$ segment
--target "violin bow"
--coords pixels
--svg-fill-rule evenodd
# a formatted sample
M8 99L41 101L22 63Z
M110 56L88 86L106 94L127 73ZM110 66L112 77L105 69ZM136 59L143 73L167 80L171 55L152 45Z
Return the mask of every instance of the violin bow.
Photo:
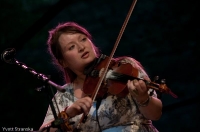
M98 82L94 91L94 92L91 97L94 102L95 100L95 99L102 83L104 79L104 77L105 77L110 64L115 52L120 41L124 31L129 20L133 10L136 4L137 0L133 0L133 1L127 15L123 24L120 31L115 43L114 47L110 55L107 63L104 69ZM81 124L86 117L84 116L86 116L84 113L83 115L78 125L77 124L77 129L79 129Z

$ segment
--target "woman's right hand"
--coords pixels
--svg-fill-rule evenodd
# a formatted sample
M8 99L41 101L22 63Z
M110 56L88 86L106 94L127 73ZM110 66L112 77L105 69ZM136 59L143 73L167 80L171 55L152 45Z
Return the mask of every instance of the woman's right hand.
M83 98L82 98L76 101L70 106L66 109L66 112L69 117L73 117L75 116L83 113L87 115L89 112L92 105L92 101L93 102L91 98L89 97L85 97Z

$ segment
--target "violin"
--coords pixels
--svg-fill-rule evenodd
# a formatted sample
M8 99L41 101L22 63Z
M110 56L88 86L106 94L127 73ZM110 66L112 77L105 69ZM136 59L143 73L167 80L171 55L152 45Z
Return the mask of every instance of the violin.
M99 58L95 59L90 65L86 67L84 73L86 76L83 87L82 89L85 94L93 99L93 101L97 100L98 99L102 99L108 96L109 95L114 95L118 97L122 98L128 95L129 91L127 85L127 81L136 79L138 80L142 80L145 82L148 89L152 89L160 92L161 93L165 93L170 94L175 98L177 98L177 94L176 96L167 86L165 82L165 79L162 79L160 84L155 82L157 79L158 81L158 76L156 76L154 81L153 82L149 81L146 80L142 78L138 78L139 73L138 69L134 68L131 63L123 63L114 59L111 59L110 64L106 72L104 66L109 62L109 57L105 55L101 54ZM85 122L88 116L83 114L83 115L79 123L75 132L79 130L80 124ZM100 79L101 79L103 73L106 73L100 85L98 84ZM100 86L101 87L96 87L96 86Z
M128 89L126 85L128 80L132 80L136 79L139 80L143 80L146 84L147 88L156 90L162 93L166 93L170 94L174 97L177 98L177 97L167 86L164 79L160 81L162 82L159 84L154 81L158 80L158 75L153 82L149 81L146 80L142 78L138 78L139 73L138 69L134 68L130 63L123 63L119 61L112 59L105 76L98 92L96 96L96 99L105 97L108 95L115 95L118 97L124 97L129 93ZM98 59L94 60L85 70L86 78L82 89L85 94L91 97L95 97L93 95L95 91L94 87L96 86L102 73L105 69L104 68L105 65L108 61L108 56L102 54Z

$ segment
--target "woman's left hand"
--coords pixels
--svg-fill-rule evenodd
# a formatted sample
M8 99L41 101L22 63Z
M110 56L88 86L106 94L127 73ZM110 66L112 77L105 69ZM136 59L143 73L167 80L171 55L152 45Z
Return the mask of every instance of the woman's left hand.
M147 99L149 95L148 94L148 89L144 81L142 80L137 80L135 79L131 81L129 80L128 79L127 86L129 90L129 93L137 100L135 101L142 102Z

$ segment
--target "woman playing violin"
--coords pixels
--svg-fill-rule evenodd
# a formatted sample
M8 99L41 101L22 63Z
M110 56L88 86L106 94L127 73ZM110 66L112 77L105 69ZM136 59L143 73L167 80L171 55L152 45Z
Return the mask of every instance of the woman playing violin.
M151 89L147 88L146 83L142 80L135 79L127 81L126 85L129 92L124 98L109 94L101 100L97 109L97 101L93 101L90 96L86 95L83 90L83 87L86 77L84 73L85 68L92 62L100 55L97 47L93 44L91 35L89 33L85 28L73 22L65 22L67 23L60 24L49 32L49 36L48 43L50 53L57 64L63 69L66 80L66 85L62 86L67 90L63 93L58 91L55 95L56 101L58 104L59 109L64 111L68 117L70 121L74 121L73 128L79 123L82 114L87 115L87 119L80 126L80 131L85 132L145 132L156 132L158 131L153 125L151 120L157 120L161 117L162 113L162 104L161 100L157 98L156 92ZM129 63L135 68L139 71L138 78L142 78L146 80L150 80L148 76L139 62L134 59L130 57L122 57L114 59L123 63ZM49 124L54 119L50 106L45 118L40 130ZM51 128L52 131L57 128Z

